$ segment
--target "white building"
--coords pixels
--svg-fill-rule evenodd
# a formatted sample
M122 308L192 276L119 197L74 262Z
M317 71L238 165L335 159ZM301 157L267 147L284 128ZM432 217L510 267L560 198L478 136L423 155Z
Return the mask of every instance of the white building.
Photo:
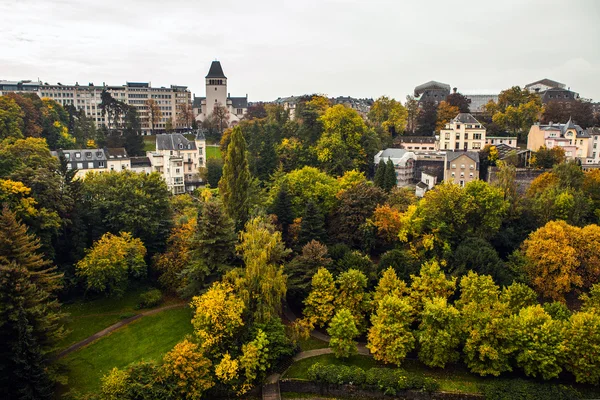
M423 197L427 191L432 189L437 183L437 178L435 175L429 174L425 172L421 172L421 180L417 183L415 191L415 195L418 197Z
M233 126L237 125L247 112L248 106L248 96L242 97L231 97L227 89L227 78L224 74L223 70L219 61L213 61L208 73L205 78L206 90L206 97L194 97L193 104L193 108L196 121L202 122L209 118L213 113L216 106L224 107L227 111L228 115L228 122L229 126Z
M382 159L385 162L391 160L395 168L398 187L404 187L410 185L414 176L414 170L416 158L415 153L403 149L390 148L379 151L374 157L374 164L377 166Z
M504 144L508 146L516 149L518 147L517 144L517 137L496 137L486 136L485 141L485 145L495 145Z

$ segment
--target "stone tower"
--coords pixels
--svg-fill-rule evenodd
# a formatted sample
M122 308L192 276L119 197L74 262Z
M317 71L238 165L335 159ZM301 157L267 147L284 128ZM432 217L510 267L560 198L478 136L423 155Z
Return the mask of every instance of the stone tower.
M219 61L213 61L206 77L206 107L204 111L205 118L212 114L216 104L219 104L223 107L227 108L227 79L223 72L221 65Z

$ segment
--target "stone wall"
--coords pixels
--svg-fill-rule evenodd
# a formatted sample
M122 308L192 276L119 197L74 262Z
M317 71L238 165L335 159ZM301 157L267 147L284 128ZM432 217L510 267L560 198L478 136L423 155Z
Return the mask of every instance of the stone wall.
M292 379L285 379L280 381L280 392L287 392L307 393L332 396L342 396L346 398L369 399L395 399L418 400L483 400L483 396L472 394L463 394L444 392L438 392L430 393L410 390L402 391L395 396L389 396L385 395L375 387L370 388L368 387L364 388L351 385L330 385Z

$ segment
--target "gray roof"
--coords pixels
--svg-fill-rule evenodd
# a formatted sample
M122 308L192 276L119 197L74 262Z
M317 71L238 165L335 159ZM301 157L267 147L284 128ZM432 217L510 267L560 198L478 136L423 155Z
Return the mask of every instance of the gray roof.
M428 90L437 89L444 90L449 92L450 90L450 85L443 83L435 81L430 81L423 84L416 86L414 90L415 96L418 96L424 92Z
M105 150L108 156L108 158L112 159L117 158L127 158L128 156L126 151L125 148L106 148Z
M404 156L408 151L409 150L393 148L388 148L384 150L383 150L381 154L380 153L380 158L400 158Z
M398 138L398 142L401 143L434 143L437 141L436 140L435 136L399 136Z
M131 157L130 160L131 166L132 168L139 167L151 167L151 163L149 158L147 157Z
M205 100L205 97L195 97L194 95L192 106L194 108L200 108L202 100Z
M545 78L526 85L525 84L525 88L528 88L537 84L542 84L550 87L557 88L564 88L565 86L564 84Z
M474 118L472 114L468 113L460 113L452 120L455 122L468 123L472 123L479 124L480 122L476 119Z
M425 183L423 182L419 182L416 184L416 188L417 187L421 189L427 189L428 187L429 186Z
M248 102L247 97L231 97L228 99L232 101L232 107L235 108L247 108L248 106Z
M197 150L195 142L187 139L184 135L177 133L173 133L171 134L160 134L156 135L156 148L158 151L163 150Z
M219 61L213 61L211 65L208 73L205 78L227 78L224 74L223 70Z
M469 108L471 112L475 113L479 113L485 111L485 106L490 102L488 101L493 101L497 103L499 95L497 94L472 94L470 95L468 94L464 96L469 100Z
M470 158L474 161L478 163L479 161L479 154L478 152L470 151L447 151L446 154L446 158L448 162L452 161L458 158L463 155L465 155Z
M543 104L552 101L559 101L566 102L573 101L579 98L579 94L575 92L566 89L558 88L553 88L539 93L541 97Z
M196 133L195 139L198 140L205 140L206 134L206 130L200 128L200 129L197 130Z
M58 150L55 154L60 154L64 156L68 161L105 161L107 158L104 149L70 149L68 150Z

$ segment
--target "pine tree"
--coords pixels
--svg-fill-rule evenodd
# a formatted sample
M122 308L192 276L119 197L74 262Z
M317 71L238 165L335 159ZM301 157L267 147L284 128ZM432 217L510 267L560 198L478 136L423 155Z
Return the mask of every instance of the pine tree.
M288 230L289 226L293 223L294 217L292 207L291 196L290 196L287 184L284 182L281 187L276 197L272 206L272 213L277 216L277 220L281 227L282 231L282 235L285 243L289 245L289 239Z
M310 200L306 205L300 227L300 232L298 236L298 245L303 246L312 240L316 240L324 243L327 237L324 225L324 218L319 208Z
M249 191L251 180L247 158L247 146L241 128L236 126L232 132L228 147L223 170L223 174L219 182L219 191L222 197L226 212L234 220L237 230L241 230L245 225L248 219L249 209Z
M390 158L389 158L386 164L384 180L384 189L388 191L389 191L397 185L396 173L394 165Z
M386 164L384 160L380 159L374 178L374 184L379 187L383 189L385 184L385 180Z

